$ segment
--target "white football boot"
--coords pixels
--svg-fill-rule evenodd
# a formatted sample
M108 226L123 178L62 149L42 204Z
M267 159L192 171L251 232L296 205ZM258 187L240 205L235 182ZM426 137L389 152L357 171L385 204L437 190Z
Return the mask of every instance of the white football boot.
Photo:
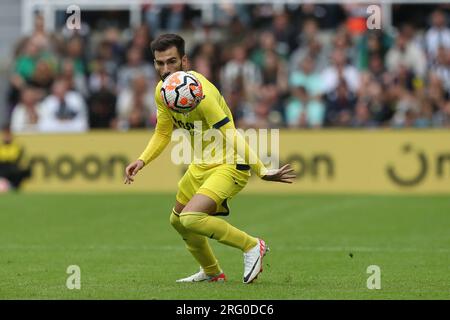
M263 271L263 258L269 249L266 245L265 241L261 239L258 239L258 244L254 247L244 254L244 270L243 283L248 284L255 280L259 274Z
M208 276L201 267L200 271L188 277L176 280L177 283L186 282L201 282L205 281L210 282L221 282L226 281L226 277L224 273L222 272L219 274L215 276Z

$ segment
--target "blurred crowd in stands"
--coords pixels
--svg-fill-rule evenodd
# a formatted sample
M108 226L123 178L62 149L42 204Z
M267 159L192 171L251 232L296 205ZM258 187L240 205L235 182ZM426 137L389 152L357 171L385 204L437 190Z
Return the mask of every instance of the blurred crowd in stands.
M203 74L220 89L233 113L237 125L242 128L321 128L325 127L372 128L380 127L411 128L450 127L450 36L449 21L445 10L437 9L430 13L427 27L419 28L407 22L391 30L366 28L367 6L353 5L320 6L308 4L279 8L273 6L215 5L209 22L187 22L184 13L188 6L181 4L164 6L148 5L143 8L143 24L130 32L106 25L103 30L95 30L83 24L81 30L70 30L63 27L53 33L45 32L43 16L36 16L33 32L19 41L15 49L9 78L8 103L11 130L15 132L82 132L96 128L109 128L119 130L154 127L156 122L156 108L154 104L155 85L160 80L154 69L150 41L161 32L176 32L186 38L190 68Z

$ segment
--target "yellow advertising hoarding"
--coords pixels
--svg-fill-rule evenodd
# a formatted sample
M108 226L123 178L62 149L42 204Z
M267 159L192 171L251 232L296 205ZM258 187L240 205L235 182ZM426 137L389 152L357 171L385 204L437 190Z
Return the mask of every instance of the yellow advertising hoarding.
M298 131L281 130L279 134L280 141L279 156L281 164L290 162L296 170L298 177L292 185L277 184L261 181L255 175L251 178L244 192L335 193L450 193L450 130L444 130L372 130L363 131L343 130ZM33 169L33 177L24 184L24 191L31 192L136 192L174 192L186 166L173 164L171 160L171 151L173 143L153 162L142 171L132 185L123 185L123 174L125 165L136 158L142 152L151 136L152 131L120 132L105 132L101 131L74 135L28 135L18 136L18 140L25 148L25 160L30 162Z

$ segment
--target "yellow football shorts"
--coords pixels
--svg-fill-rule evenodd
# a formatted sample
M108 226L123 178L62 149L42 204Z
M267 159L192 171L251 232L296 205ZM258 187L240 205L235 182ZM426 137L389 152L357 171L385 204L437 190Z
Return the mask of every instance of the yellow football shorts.
M248 165L224 164L207 169L191 164L186 172L178 184L178 191L176 196L176 200L185 206L196 193L205 195L213 199L217 203L216 215L228 215L230 211L228 205L227 201L243 189L247 183L250 176L250 169Z

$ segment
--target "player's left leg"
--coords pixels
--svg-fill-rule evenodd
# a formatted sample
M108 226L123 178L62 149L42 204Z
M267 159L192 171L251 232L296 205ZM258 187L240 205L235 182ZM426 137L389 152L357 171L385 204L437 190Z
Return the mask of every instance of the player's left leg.
M180 216L180 222L186 229L196 233L218 241L227 245L240 249L245 252L249 250L258 243L258 239L253 237L231 225L226 221L213 215L216 211L217 204L215 200L210 197L203 194L197 193L184 208Z

